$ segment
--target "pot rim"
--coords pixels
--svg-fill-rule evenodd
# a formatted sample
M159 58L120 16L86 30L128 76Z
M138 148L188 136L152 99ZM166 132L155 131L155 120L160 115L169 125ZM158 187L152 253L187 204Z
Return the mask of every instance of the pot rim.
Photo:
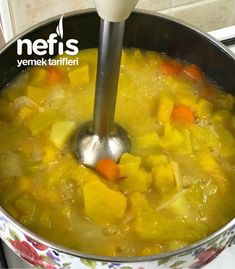
M80 258L88 259L97 261L129 263L148 262L179 255L183 254L190 252L194 249L200 247L216 238L229 229L235 227L235 217L218 230L205 238L190 245L180 249L160 254L144 256L121 257L103 256L91 254L87 254L76 250L70 249L59 244L54 243L38 235L20 223L13 217L0 205L0 212L12 225L17 227L23 233L29 236L39 242L51 248L68 255L74 256ZM135 9L133 13L143 14L152 16L156 16L164 19L184 26L213 43L221 50L234 60L235 60L235 55L227 49L225 45L220 42L210 35L189 24L182 21L163 14L160 14L156 12L139 9ZM20 38L29 33L37 28L40 28L54 21L60 19L61 15L57 15L50 18L34 25L15 36L15 37L6 43L0 51L0 57L4 51L14 43ZM97 11L93 8L92 8L64 13L64 18L71 17L77 15L82 15L93 14Z

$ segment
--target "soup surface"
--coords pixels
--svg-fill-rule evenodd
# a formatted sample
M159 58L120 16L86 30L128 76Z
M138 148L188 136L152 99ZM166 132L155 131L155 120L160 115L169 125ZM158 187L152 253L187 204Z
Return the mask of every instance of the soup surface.
M123 50L116 116L116 121L126 129L132 142L132 153L125 153L117 164L110 160L101 160L94 171L76 162L70 147L70 142L74 132L81 124L92 119L95 83L97 49L90 49L78 52L79 65L74 67L65 66L49 67L34 67L21 74L18 78L2 91L0 101L0 201L3 207L21 223L36 233L47 239L73 249L88 253L110 256L137 256L155 254L177 249L199 240L216 231L235 216L235 137L234 96L224 92L206 78L197 66L175 60L155 52L133 49Z

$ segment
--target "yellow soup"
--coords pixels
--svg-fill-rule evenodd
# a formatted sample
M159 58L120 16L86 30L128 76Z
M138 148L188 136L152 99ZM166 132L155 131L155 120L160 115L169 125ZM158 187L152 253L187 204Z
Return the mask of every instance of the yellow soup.
M97 49L79 51L79 66L34 67L21 74L18 78L2 91L0 103L0 201L3 207L21 223L42 237L70 248L92 254L112 256L140 256L165 252L183 247L204 238L221 227L235 216L235 138L234 96L224 92L217 86L208 80L197 66L172 59L156 52L131 49L123 51L117 104L116 121L126 129L132 142L131 152L123 154L118 165L107 159L97 165L97 171L87 168L77 162L70 148L71 138L79 126L92 118L97 57Z

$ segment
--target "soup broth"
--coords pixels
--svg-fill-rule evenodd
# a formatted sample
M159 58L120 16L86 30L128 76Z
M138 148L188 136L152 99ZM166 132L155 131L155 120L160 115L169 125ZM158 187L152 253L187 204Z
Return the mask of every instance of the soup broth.
M161 253L184 247L204 238L220 228L235 216L235 136L234 96L223 91L215 84L207 79L199 67L166 56L156 52L133 49L124 49L122 57L116 113L116 120L128 133L132 143L131 152L123 154L117 164L110 160L101 160L94 171L78 163L71 149L71 140L75 131L82 124L92 119L97 59L97 49L89 49L78 52L79 65L74 67L66 66L55 66L33 67L22 73L1 92L0 106L0 201L2 206L21 223L42 237L75 250L98 255L113 256L141 256Z

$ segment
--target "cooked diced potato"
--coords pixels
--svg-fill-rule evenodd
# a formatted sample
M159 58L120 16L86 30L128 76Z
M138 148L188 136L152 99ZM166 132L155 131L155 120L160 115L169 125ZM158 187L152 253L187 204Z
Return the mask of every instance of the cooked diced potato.
M220 146L220 152L221 156L225 157L226 158L235 155L235 140L233 136L229 131L222 127L218 126L215 129L216 132L219 138Z
M172 99L168 96L164 94L161 94L159 98L157 109L156 119L160 122L166 124L164 123L168 123L170 121L172 112L174 105L174 103Z
M27 107L22 107L18 112L16 117L17 121L22 122L24 121L34 114L35 111L31 108Z
M121 193L117 191L109 189L105 184L98 180L94 180L89 182L84 185L83 190L85 210L86 215L96 222L101 224L116 223L123 218L126 210L127 200L125 196Z
M136 233L141 239L146 240L156 240L160 241L169 240L180 240L184 241L193 242L198 240L205 236L207 231L207 227L196 221L192 222L188 222L184 220L174 219L170 218L166 218L160 215L150 207L147 201L144 196L138 193L134 193L130 199L131 205L131 209L134 216L133 224L133 228Z
M76 127L76 123L73 121L56 121L52 126L51 135L51 139L53 143L58 149L62 149L74 131Z
M181 134L183 138L182 144L181 145L178 149L178 153L181 154L188 154L188 155L192 153L193 152L192 147L191 137L190 132L188 129L184 128L181 129Z
M160 154L155 154L147 156L144 160L144 165L147 167L145 168L151 169L158 165L167 164L168 162L168 157L166 155L162 154L158 153Z
M27 192L25 193L30 193L32 191L33 185L32 180L28 177L23 176L19 178L18 177L17 184L17 189L20 193Z
M234 96L231 94L227 94L229 93L224 94L222 91L221 93L219 93L213 101L215 102L218 107L220 107L224 108L228 110L232 110L234 106L234 101L235 103Z
M180 218L189 219L193 220L192 219L193 213L192 215L192 210L190 206L190 204L185 194L186 194L187 190L182 190L182 191L176 194L171 200L166 202L165 207L164 205L160 208L162 209L166 209L172 214Z
M161 164L163 165L159 165L155 166L152 172L153 176L153 186L163 195L170 192L174 191L176 189L176 185L173 171L172 166L169 164Z
M54 146L48 145L46 145L43 151L43 158L42 162L47 165L54 161L56 161L58 157L57 154L57 152Z
M152 181L151 174L140 169L136 169L129 171L129 175L124 179L120 182L120 185L123 190L130 192L137 192L144 193L148 191Z
M15 200L15 204L17 208L21 213L22 214L28 215L32 215L34 213L35 209L35 202L32 200L33 199L26 196L22 196L24 197L21 197Z
M72 86L81 86L85 84L88 84L90 79L89 76L89 67L88 65L85 65L74 68L68 74L71 85Z
M164 149L171 151L177 151L183 143L183 135L175 128L169 124L167 124L165 125L164 134L162 138L161 136L160 142L160 146Z
M202 151L197 153L196 154L196 158L198 162L202 169L212 177L215 181L215 182L223 193L227 190L229 186L229 182L225 175L216 159L210 154L208 152L204 152Z
M20 155L12 151L1 151L0 154L0 179L4 178L8 178L17 177L21 176L23 172L23 168L22 159Z
M193 125L188 129L190 130L192 145L194 151L201 151L207 149L211 151L219 147L219 142L218 137L213 127L212 126L202 127L201 127L197 125Z
M61 119L61 116L59 112L55 110L47 110L47 111L39 113L29 118L29 120L25 122L25 125L28 126L31 131L33 135L38 135L45 129L50 126L55 122Z
M202 98L198 101L196 109L197 115L200 118L206 118L210 117L211 114L213 109L213 104L209 101L203 98Z
M120 173L120 177L127 177L133 171L139 169L141 162L141 158L138 156L133 155L128 153L124 153L121 157L120 161L118 167L119 165Z
M34 67L30 70L29 75L29 80L33 85L37 85L40 84L45 83L45 82L48 77L48 73L44 68L40 67Z
M137 147L144 148L155 148L159 146L159 137L157 133L155 132L152 132L148 133L142 136L140 136L135 139L135 143L137 144Z
M29 85L26 89L26 96L27 96L32 100L39 105L43 104L43 103L46 99L48 97L49 93L48 89L46 88L31 86Z
M221 109L216 111L212 114L211 119L211 121L216 124L220 124L224 126L226 126L228 124L231 117L231 112L226 109Z

